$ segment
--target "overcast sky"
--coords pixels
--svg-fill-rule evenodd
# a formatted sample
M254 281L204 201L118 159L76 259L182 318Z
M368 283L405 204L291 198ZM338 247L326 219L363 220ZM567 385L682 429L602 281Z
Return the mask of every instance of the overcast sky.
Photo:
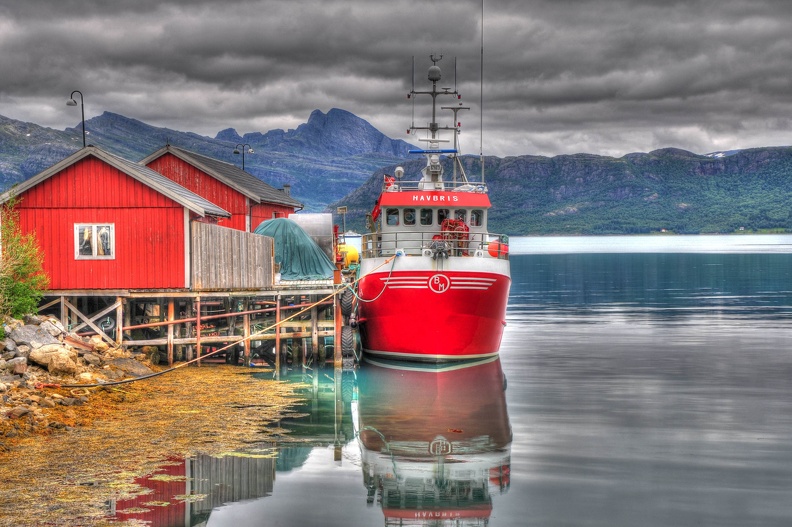
M792 144L792 0L484 0L483 131L480 135L481 0L203 0L0 0L0 115L59 129L76 126L80 119L79 109L64 105L73 89L84 93L86 120L108 110L155 125L212 136L229 126L241 133L293 128L306 121L313 109L343 108L363 118L391 137L411 140L405 133L413 115L405 94L410 90L412 56L416 61L416 89L424 89L429 53L443 54L444 85L453 86L456 56L457 87L472 110L461 113L463 153L479 154L481 147L486 155L551 155L583 152L614 156L672 146L700 153L739 148Z

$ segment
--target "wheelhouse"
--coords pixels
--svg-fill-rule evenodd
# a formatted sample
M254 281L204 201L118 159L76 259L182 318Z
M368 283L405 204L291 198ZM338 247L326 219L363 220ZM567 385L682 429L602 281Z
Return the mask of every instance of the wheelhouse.
M363 244L364 257L389 256L397 253L412 256L436 256L439 252L446 256L482 256L487 253L491 241L501 239L500 235L490 234L487 229L488 213L490 202L485 185L462 185L445 190L421 190L419 184L413 183L416 188L405 188L408 184L396 185L386 178L385 187L372 218L377 224L377 232L364 237Z

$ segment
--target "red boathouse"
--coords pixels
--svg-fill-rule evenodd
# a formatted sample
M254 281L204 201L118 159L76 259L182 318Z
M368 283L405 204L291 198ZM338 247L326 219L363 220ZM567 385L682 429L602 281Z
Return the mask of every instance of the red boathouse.
M182 186L225 209L231 213L231 218L219 220L219 225L251 233L261 222L278 217L285 217L303 208L302 204L289 195L288 187L278 190L245 171L234 165L180 148L167 145L143 159L140 163L158 172Z
M284 298L298 309L334 291L333 283L279 286L275 284L274 239L246 231L266 219L294 212L301 204L284 192L272 188L236 167L173 147L166 147L160 156L150 155L150 164L172 174L170 178L141 163L132 162L93 146L88 146L0 195L0 205L14 199L22 234L35 233L43 258L43 267L51 282L39 312L53 314L71 331L98 335L109 343L127 346L156 346L167 349L167 362L193 357L193 346L202 357L201 347L238 342L244 349L244 360L252 359L250 339L254 326L270 327L280 316ZM318 351L320 338L335 336L334 301L312 305L310 321L294 322L288 341ZM257 337L257 348L285 350L286 340L281 343L281 332L271 330ZM197 190L191 191L175 179L182 178Z
M50 276L50 290L186 289L190 287L190 223L194 221L214 223L232 216L229 212L143 165L131 162L89 145L0 196L0 203L16 196L21 231L35 233L44 256L44 271Z

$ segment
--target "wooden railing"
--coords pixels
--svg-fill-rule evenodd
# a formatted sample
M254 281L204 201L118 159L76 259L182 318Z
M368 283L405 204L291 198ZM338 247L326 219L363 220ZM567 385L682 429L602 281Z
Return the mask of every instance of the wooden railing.
M367 258L386 256L390 256L399 251L408 256L428 256L437 245L439 241L435 239L436 232L406 231L394 231L385 233L372 233L363 235L361 242L362 257ZM501 248L508 243L508 236L485 232L470 232L465 239L441 239L440 243L446 244L446 255L451 256L473 256L478 253L487 258L509 259L508 248Z

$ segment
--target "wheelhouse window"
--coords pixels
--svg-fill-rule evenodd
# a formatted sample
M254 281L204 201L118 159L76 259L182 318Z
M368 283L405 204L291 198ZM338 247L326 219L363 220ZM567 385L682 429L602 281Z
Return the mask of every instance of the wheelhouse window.
M424 226L432 225L433 221L433 209L425 208L420 210L420 224Z
M475 209L471 211L470 222L470 226L478 227L477 226L482 226L483 210Z
M464 209L458 209L456 210L455 211L455 219L464 222L466 221L467 211Z
M75 259L114 259L115 255L115 241L114 224L75 224L74 228L75 240Z
M394 208L390 208L386 210L386 221L387 225L391 226L395 226L399 225L399 209Z
M403 215L404 225L409 226L415 226L415 209L409 208L404 209Z
M442 224L442 223L445 219L449 218L449 209L438 209L438 216L437 218L438 224Z

